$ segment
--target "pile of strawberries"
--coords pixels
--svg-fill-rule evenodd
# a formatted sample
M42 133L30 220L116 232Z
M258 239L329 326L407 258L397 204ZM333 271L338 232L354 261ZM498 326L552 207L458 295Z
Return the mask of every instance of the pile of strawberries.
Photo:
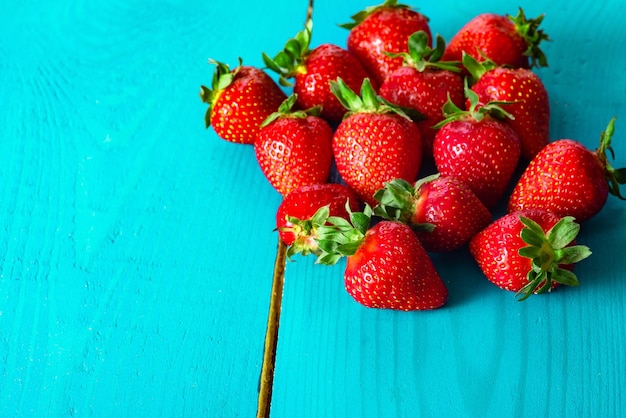
M209 105L204 122L226 141L253 145L258 164L272 186L284 196L276 215L277 228L290 256L314 254L318 263L333 264L346 256L345 288L352 297L364 306L400 310L423 310L443 307L449 294L429 254L468 249L487 278L501 288L516 292L520 299L552 290L560 284L577 285L573 264L591 255L589 248L575 243L581 224L601 211L610 192L624 200L618 185L626 183L626 169L615 169L607 162L615 117L601 134L599 148L593 152L572 139L549 140L550 109L547 90L533 68L548 65L539 44L549 37L539 28L543 17L527 19L521 8L517 15L480 14L465 24L447 43L441 36L432 37L428 18L409 6L388 0L352 15L353 22L347 24L347 49L328 43L311 48L312 20L274 56L262 54L266 69L239 64L234 68L216 61L211 88L202 85L200 96ZM498 203L506 199L506 214L496 216ZM276 71L279 84L264 71Z

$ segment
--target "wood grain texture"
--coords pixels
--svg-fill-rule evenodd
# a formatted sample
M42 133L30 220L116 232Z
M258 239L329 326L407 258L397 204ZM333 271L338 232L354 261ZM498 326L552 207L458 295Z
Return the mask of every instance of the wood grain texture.
M0 50L5 58L0 65L0 95L3 103L0 115L1 236L0 305L0 416L251 416L255 411L276 242L273 215L280 198L266 183L256 166L252 149L224 143L202 125L205 108L198 96L200 83L209 83L213 68L207 64L209 56L235 64L238 53L257 64L267 39L263 34L249 40L229 34L258 15L252 6L244 21L231 23L231 10L206 3L179 1L89 2L69 1L45 5L34 2L3 2L0 18Z

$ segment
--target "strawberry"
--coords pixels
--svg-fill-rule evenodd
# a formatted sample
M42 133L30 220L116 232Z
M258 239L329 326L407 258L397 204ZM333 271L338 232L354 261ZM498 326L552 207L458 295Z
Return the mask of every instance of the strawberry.
M336 82L331 82L331 88L342 104L349 110L346 116L338 126L333 137L333 152L338 173L348 186L357 192L362 201L374 204L374 193L383 186L385 182L399 177L411 182L416 179L421 164L422 150L421 135L415 123L399 108L383 101L377 96L367 78L364 82L359 96L339 78Z
M561 139L550 143L539 152L531 161L515 186L508 202L508 211L513 212L518 210L534 208L551 211L560 216L573 216L579 222L584 222L597 214L605 205L609 192L622 200L626 199L620 192L620 184L626 184L626 168L615 169L608 163L607 150L612 153L611 140L614 130L615 118L612 118L605 131L601 133L600 146L594 153L579 142L571 139Z
M455 104L459 107L464 107L464 89L463 78L460 74L459 62L445 62L440 60L445 48L445 42L441 36L437 36L435 49L429 47L429 35L423 31L418 31L410 36L408 42L408 52L391 55L403 58L403 66L390 73L379 89L380 96L397 105L414 109L424 115L425 119L418 122L422 138L424 155L432 156L432 145L436 131L433 127L444 119L442 108L449 98Z
M402 65L402 58L388 56L387 53L407 52L407 40L411 34L421 30L425 32L430 40L431 34L427 17L408 6L403 4L398 4L398 0L385 0L382 4L369 7L352 16L353 21L339 26L350 30L347 40L347 49L355 54L372 76L377 85L381 85L389 74Z
M433 147L433 155L436 168L442 176L451 176L468 185L489 210L498 202L506 190L519 161L520 153L520 142L517 134L509 124L496 118L508 115L497 103L492 102L479 107L477 95L473 91L466 89L470 104L467 111L461 110L450 101L444 106L445 120L438 125L440 129L435 136Z
M539 28L545 15L532 19L527 19L521 7L516 17L507 14L506 16L490 13L479 14L468 22L449 40L444 59L456 61L462 59L462 53L465 52L479 61L488 58L500 65L506 65L518 68L544 67L548 65L546 56L540 48L540 43L545 40L549 40L548 36Z
M467 185L452 177L446 177L436 174L420 180L413 185L401 179L394 180L386 184L384 188L378 191L374 197L381 203L374 208L374 213L384 218L404 222L413 227L425 249L431 252L444 252L456 250L467 243L474 235L491 223L491 215L489 211Z
M279 107L278 111L270 115L263 123L254 144L256 158L262 171L272 186L281 194L285 195L301 186L326 182L329 176L332 162L332 138L333 132L328 122L318 116L320 108L313 108L306 111L295 111L291 110L297 98L295 94L285 100Z
M323 264L336 264L342 257L346 256L346 267L344 273L344 282L347 292L359 303L367 307L408 311L436 309L444 305L447 299L448 293L446 288L427 253L410 227L403 223L383 220L371 227L371 209L367 204L364 211L350 213L350 221L340 218L327 218L331 225L318 228L318 242L321 253L317 260Z
M317 243L315 239L317 235L316 229L325 223L328 216L339 217L348 219L349 215L346 209L346 205L354 212L358 211L360 207L358 196L349 188L341 184L322 183L299 187L285 196L278 208L276 215L276 226L282 241L289 247L287 253L289 257L299 253L306 255L317 252ZM322 206L328 209L319 212L316 217L316 213Z
M470 252L485 275L491 282L503 289L516 292L516 296L521 296L520 301L535 293L549 292L560 284L578 286L578 278L572 273L573 264L589 256L591 253L588 247L574 244L580 227L570 216L562 218L550 212L539 210L525 210L507 214L495 221L472 238L469 245Z
M268 68L280 74L279 82L283 85L288 86L293 85L293 91L298 97L296 105L303 109L310 108L316 106L322 106L321 116L330 121L337 122L341 120L346 110L332 93L329 86L329 82L341 77L349 87L356 90L369 75L358 59L350 52L336 45L327 43L310 50L310 45L312 30L312 21L308 20L303 31L299 32L294 38L288 40L283 50L278 53L274 58L270 58L267 54L263 54L263 59ZM289 82L290 77L294 79L293 83Z
M213 76L211 88L205 86L201 86L200 96L202 101L209 105L205 115L205 127L212 126L218 136L225 140L237 143L253 144L264 120L271 114L276 111L282 102L286 99L286 95L274 81L264 72L257 68L249 66L243 66L240 58L238 67L232 69L226 64L212 60L209 62L216 65Z
M500 102L508 102L505 110L514 117L507 122L517 131L521 144L521 156L529 162L549 141L550 109L548 93L540 77L529 69L497 66L493 61L489 60L479 62L469 55L463 53L463 63L475 81L471 88L479 97L479 105L493 101Z

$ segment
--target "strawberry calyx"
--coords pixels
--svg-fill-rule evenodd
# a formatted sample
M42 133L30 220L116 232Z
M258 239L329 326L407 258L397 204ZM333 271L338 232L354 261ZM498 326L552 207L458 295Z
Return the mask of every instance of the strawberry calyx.
M533 19L527 19L521 6L516 16L506 15L515 26L516 32L523 38L527 45L527 49L523 53L531 59L530 67L548 67L547 57L539 46L542 41L549 41L550 39L546 33L543 30L539 29L545 15L543 14Z
M351 16L352 22L337 25L340 27L349 30L357 26L361 23L361 22L374 13L384 8L401 8L414 9L410 6L405 4L401 4L396 0L385 0L384 2L378 5L369 6L362 10Z
M364 239L367 231L371 224L372 210L370 206L366 204L362 212L353 212L350 208L348 203L346 203L346 210L349 215L349 219L345 219L341 217L333 217L324 212L320 214L320 222L325 214L324 224L316 229L317 235L316 239L318 245L319 253L316 263L328 265L336 264L341 258L354 255Z
M319 208L313 216L309 219L301 219L291 216L287 216L287 225L280 228L281 231L292 233L295 237L294 242L287 248L287 257L290 259L297 254L305 256L312 254L319 255L320 251L318 244L318 229L326 223L329 217L330 209L330 205L326 205Z
M626 200L626 196L622 195L620 189L620 185L626 184L626 167L617 169L611 166L608 161L607 153L610 153L611 158L615 158L614 152L611 146L611 141L614 131L614 124L617 117L613 117L609 122L607 128L601 133L600 140L600 146L595 152L596 155L604 171L609 187L609 192L622 200Z
M294 38L289 39L286 43L283 50L277 53L273 58L263 52L262 58L267 68L279 74L279 83L283 86L289 87L294 84L287 79L295 77L298 74L306 71L305 65L305 61L310 52L310 45L312 34L312 29L313 23L311 18L306 21L304 29L296 34Z
M466 78L464 92L470 104L467 110L462 109L453 103L448 93L448 100L444 105L442 109L445 118L440 122L432 127L435 129L439 129L448 123L455 121L463 121L474 120L479 122L488 115L500 120L509 119L516 119L513 115L506 111L502 106L512 103L507 101L491 101L485 104L481 104L479 100L479 96L467 86L467 80Z
M520 220L524 226L520 233L521 238L529 246L523 247L518 250L519 255L532 260L532 267L527 276L528 283L516 293L520 301L526 299L534 293L538 294L548 292L552 289L553 283L557 283L572 286L577 286L579 282L575 274L569 270L559 267L559 265L570 265L580 261L591 255L590 249L583 245L570 245L576 237L580 229L580 225L575 222L573 217L567 216L562 218L546 233L539 224L527 217L519 216Z
M300 118L305 118L309 116L320 116L322 109L322 105L315 106L305 110L292 110L297 100L298 95L294 93L283 101L277 110L268 116L260 126L262 128L268 125L277 119L285 117Z
M214 71L210 88L203 85L201 86L200 95L201 100L209 106L205 114L205 127L207 128L211 126L211 114L214 103L216 102L221 92L231 84L242 66L242 59L238 58L238 65L233 69L230 68L228 64L217 61L213 59L209 59L209 63L216 65Z
M374 199L379 202L373 209L373 213L381 218L388 220L397 221L410 225L414 230L424 232L432 232L436 225L429 223L417 223L413 222L413 218L420 196L416 193L422 185L438 178L439 173L425 177L419 180L413 185L405 180L399 178L385 183L384 187L378 190L374 195Z
M454 72L461 72L460 66L461 62L457 61L440 61L445 51L446 46L444 38L437 34L434 48L430 47L429 35L424 30L419 30L408 37L408 52L403 52L399 53L393 52L385 52L386 55L392 58L402 58L405 66L409 66L414 68L421 73L428 68L432 68Z
M469 78L468 83L471 85L475 84L484 74L498 67L498 65L492 60L487 57L483 57L483 60L481 61L476 60L473 56L464 51L462 53L462 62L463 66L469 74Z
M355 113L394 113L409 120L416 122L421 120L425 120L427 117L416 110L394 104L383 98L377 94L368 78L364 78L359 95L355 92L339 77L336 81L330 81L330 87L331 91L338 100L347 110L344 116L344 119Z

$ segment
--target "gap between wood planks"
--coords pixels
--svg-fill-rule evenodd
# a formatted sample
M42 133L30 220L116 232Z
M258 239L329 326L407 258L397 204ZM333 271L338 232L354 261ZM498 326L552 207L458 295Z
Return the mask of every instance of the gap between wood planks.
M275 262L269 310L268 321L266 329L263 360L260 379L257 414L257 418L268 418L270 413L270 408L272 393L277 343L284 283L284 276L286 265L286 246L279 237L278 242L277 254Z
M287 248L279 236L278 241L277 255L275 260L267 327L266 331L264 347L263 361L260 378L257 414L257 418L269 418L273 386L274 373L278 336L284 281L284 276L286 265L286 254ZM314 0L308 0L305 24L312 18Z

